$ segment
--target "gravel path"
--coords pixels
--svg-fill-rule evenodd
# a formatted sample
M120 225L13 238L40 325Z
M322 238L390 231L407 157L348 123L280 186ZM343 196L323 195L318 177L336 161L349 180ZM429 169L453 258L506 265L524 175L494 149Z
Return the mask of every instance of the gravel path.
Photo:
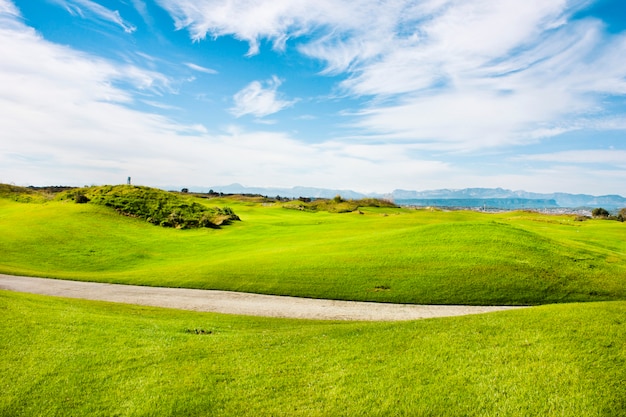
M305 319L336 320L394 321L477 314L512 309L521 307L495 306L417 305L327 300L265 295L224 291L138 286L24 277L4 275L0 274L0 290L7 290L53 296L96 300L197 311L257 316Z

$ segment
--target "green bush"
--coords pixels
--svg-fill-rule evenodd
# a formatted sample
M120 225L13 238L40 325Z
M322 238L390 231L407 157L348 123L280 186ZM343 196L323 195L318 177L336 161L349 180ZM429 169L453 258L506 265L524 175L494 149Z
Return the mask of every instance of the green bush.
M594 208L592 211L592 216L595 218L608 218L610 213L605 209L603 208Z
M361 207L389 207L387 208L398 207L393 203L386 200L371 198L367 198L356 200L344 200L339 196L337 196L332 199L318 199L311 201L304 199L294 200L283 204L283 208L294 209L304 211L325 211L331 213L342 213L355 212Z

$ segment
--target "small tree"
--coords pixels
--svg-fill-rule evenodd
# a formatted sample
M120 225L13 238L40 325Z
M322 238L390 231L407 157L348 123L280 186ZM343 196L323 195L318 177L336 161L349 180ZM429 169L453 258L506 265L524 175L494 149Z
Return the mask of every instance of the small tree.
M626 208L622 208L619 212L617 218L618 221L624 222L626 219Z
M607 218L609 217L609 213L606 209L602 208L594 208L592 211L592 216L595 218Z

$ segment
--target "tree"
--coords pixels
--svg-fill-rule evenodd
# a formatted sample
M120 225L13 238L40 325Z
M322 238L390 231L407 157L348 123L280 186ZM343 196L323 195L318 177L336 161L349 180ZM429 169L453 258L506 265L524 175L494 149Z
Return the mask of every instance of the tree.
M618 221L624 222L626 219L626 208L622 208L619 212L617 218Z
M592 216L595 218L607 218L609 217L609 213L606 209L602 208L594 208L592 211Z

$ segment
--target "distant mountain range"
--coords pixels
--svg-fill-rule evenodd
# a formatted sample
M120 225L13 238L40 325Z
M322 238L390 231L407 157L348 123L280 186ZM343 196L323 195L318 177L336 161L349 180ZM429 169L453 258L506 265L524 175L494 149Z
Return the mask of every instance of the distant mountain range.
M584 194L554 193L536 193L524 191L516 191L500 188L477 188L429 190L425 191L397 190L387 194L365 194L349 190L328 189L309 187L276 188L246 187L239 184L232 184L225 186L214 186L211 190L228 194L256 194L273 197L277 196L293 198L303 197L316 198L332 198L338 195L345 199L357 199L371 197L389 199L400 205L460 207L482 207L515 209L516 208L588 208L601 207L610 210L626 207L626 198L619 195L612 195L596 196Z
M614 209L626 207L626 198L619 195L612 195L596 196L584 194L554 193L536 193L524 191L515 191L499 188L468 188L466 189L454 190L446 189L426 191L418 191L396 190L391 193L393 200L398 204L413 204L409 201L418 200L466 200L475 201L486 200L487 205L493 199L492 203L500 200L504 204L509 203L516 208L540 208L544 207L579 208L602 207L608 209Z
M247 187L236 183L231 185L221 186L215 186L210 189L216 192L221 192L225 194L256 194L271 197L276 197L276 196L292 198L306 197L311 198L332 198L338 195L345 199L358 199L368 197L372 197L383 198L383 195L368 195L349 190L321 189L323 188L305 187L279 188Z

